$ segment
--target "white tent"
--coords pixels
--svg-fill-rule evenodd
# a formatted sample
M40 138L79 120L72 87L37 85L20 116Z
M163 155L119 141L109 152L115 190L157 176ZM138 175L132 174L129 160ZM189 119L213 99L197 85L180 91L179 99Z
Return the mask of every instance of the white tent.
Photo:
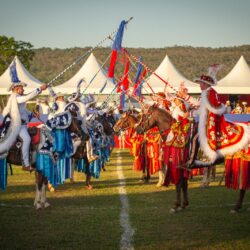
M90 82L93 78L93 80L87 89L84 93L98 94L102 88L103 88L106 83L106 85L102 93L103 94L110 94L112 90L113 90L115 86L111 80L105 75L105 72L101 67L94 55L91 52L91 54L83 65L75 75L70 79L64 83L55 87L54 89L56 93L61 92L65 94L70 94L77 91L77 83L78 83L80 79L84 78L86 82L82 84L81 90L84 90L85 88Z
M218 82L217 86L215 86L216 91L220 94L250 94L250 70L248 65L246 61L242 55L236 64L233 68L224 78L219 81Z
M167 54L164 59L155 71L156 74L173 86L175 90L178 90L180 83L184 82L185 87L187 87L189 91L189 93L201 93L199 85L192 82L188 80L177 71L177 70L170 60ZM153 74L146 79L146 81L152 88L154 92L163 92L165 89L165 83L158 78L158 77ZM145 82L143 85L142 93L145 94L150 93L152 92ZM171 88L167 87L167 91L172 93L174 92Z
M12 63L16 62L16 69L19 80L26 83L27 85L27 87L25 87L25 92L29 92L40 86L40 84L41 82L31 75L24 66L21 62L17 56L16 56L10 65L0 77L0 94L3 95L9 94L8 88L11 86L12 82L11 80L10 67L12 64Z

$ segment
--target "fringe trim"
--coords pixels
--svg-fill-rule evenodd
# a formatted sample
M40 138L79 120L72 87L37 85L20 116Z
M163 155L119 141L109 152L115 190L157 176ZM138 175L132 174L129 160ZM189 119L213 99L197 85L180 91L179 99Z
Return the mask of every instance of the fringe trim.
M207 90L202 92L201 104L203 107L203 105L211 112L217 115L221 115L225 113L226 108L223 103L222 105L221 103L221 107L217 108L212 107L209 102L207 97L207 93L210 88L208 89Z
M208 109L206 104L207 98L206 98L204 103L202 100L202 104L205 104L200 106L200 112L199 123L198 128L200 145L205 154L209 159L211 163L215 162L216 159L223 157L227 155L236 153L236 152L245 148L250 140L250 127L244 124L237 124L243 127L244 131L244 133L242 139L236 144L216 151L212 150L208 144L208 141L206 131L206 124L207 120L208 110L212 112L214 112Z
M10 114L11 120L11 125L5 139L0 145L0 154L7 152L14 143L15 142L17 137L19 134L21 127L21 120L18 107L16 98L16 94L13 93L9 98L9 99L6 106L3 111L3 116L5 116L8 114Z

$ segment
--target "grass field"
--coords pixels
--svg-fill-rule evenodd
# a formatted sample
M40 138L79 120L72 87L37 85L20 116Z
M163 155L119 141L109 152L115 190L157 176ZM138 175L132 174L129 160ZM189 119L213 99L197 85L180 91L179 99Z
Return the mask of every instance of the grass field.
M186 210L175 214L168 213L175 198L174 186L156 188L157 176L153 176L149 184L142 184L138 182L141 174L131 169L133 159L126 150L120 153L114 149L110 162L106 166L107 171L101 173L101 179L93 180L94 190L88 190L84 188L85 177L80 173L76 173L76 183L71 185L68 181L63 185L59 186L56 192L47 194L48 200L52 206L46 210L36 211L33 206L34 192L34 174L29 174L16 167L14 169L14 176L9 176L7 190L0 193L0 249L119 249L122 231L119 219L121 206L118 190L119 184L117 173L117 159L121 155L123 172L126 179L126 189L128 197L130 222L134 230L133 245L135 249L250 249L250 212L246 211L249 206L249 194L247 194L244 206L241 212L237 214L230 214L229 211L237 199L238 192L218 186L223 171L223 167L217 168L217 176L208 189L199 188L201 177L196 177L189 182L190 207Z

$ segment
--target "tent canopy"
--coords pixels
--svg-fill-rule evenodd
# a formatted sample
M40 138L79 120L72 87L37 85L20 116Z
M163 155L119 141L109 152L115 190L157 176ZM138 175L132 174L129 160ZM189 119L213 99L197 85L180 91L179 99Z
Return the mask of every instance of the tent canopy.
M169 58L167 54L161 63L155 71L156 74L173 86L176 91L179 87L182 82L184 83L185 87L187 87L189 91L189 93L201 93L199 85L192 82L188 80L181 74L178 71L172 63ZM165 85L166 86L164 82L159 79L158 77L153 74L146 79L146 81L152 88L154 92L162 92L165 90L171 93L175 92L170 88L168 86L166 89ZM145 82L142 91L143 94L151 93L152 92Z
M113 82L106 76L105 72L101 67L101 66L98 62L93 53L92 52L86 61L76 74L70 79L64 83L55 87L55 92L61 92L65 94L71 94L77 90L77 83L78 83L80 79L84 78L86 82L82 84L82 90L91 82L91 83L85 92L84 93L98 94L104 86L105 84L105 87L102 93L103 94L109 94L113 90L115 86ZM93 79L92 83L91 81Z
M9 94L8 88L12 85L10 70L10 66L15 62L16 62L16 69L19 80L27 84L27 87L25 87L25 92L29 92L40 86L40 81L30 74L21 62L17 56L15 56L15 57L8 68L5 71L0 77L0 93L3 95Z
M220 94L250 94L250 70L248 65L244 57L242 55L236 64L230 72L223 78L219 81L218 82L217 86L215 86L216 91Z

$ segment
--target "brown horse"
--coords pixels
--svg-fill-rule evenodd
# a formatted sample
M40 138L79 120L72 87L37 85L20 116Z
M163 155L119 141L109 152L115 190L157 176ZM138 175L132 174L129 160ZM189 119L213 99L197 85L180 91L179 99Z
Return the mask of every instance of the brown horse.
M136 129L137 133L144 133L155 126L158 127L159 132L163 140L164 141L168 140L169 132L171 127L176 121L169 112L160 108L156 105L151 105L144 113ZM167 170L165 180L165 185L170 184L168 179L172 180L176 178L175 182L176 188L176 200L173 207L169 212L175 212L185 208L189 205L188 194L188 180L183 168L178 169L176 168L177 177L173 177L174 175L170 167L171 166L167 166ZM166 164L172 164L171 160L167 159L167 162L163 162ZM181 190L183 194L183 201L181 204ZM171 157L171 152L169 156ZM179 156L182 158L183 156ZM180 151L183 152L185 151Z
M130 133L129 137L133 136L132 133L135 132L134 130L140 120L141 116L142 115L138 113L134 113L134 112L129 110L129 111L126 112L122 114L121 118L117 121L113 128L116 133L117 133L122 130L123 131L130 129ZM139 157L142 169L142 176L140 181L147 183L150 179L150 171L148 161L146 155L147 157L147 145L145 140L144 139L140 146L140 148Z

